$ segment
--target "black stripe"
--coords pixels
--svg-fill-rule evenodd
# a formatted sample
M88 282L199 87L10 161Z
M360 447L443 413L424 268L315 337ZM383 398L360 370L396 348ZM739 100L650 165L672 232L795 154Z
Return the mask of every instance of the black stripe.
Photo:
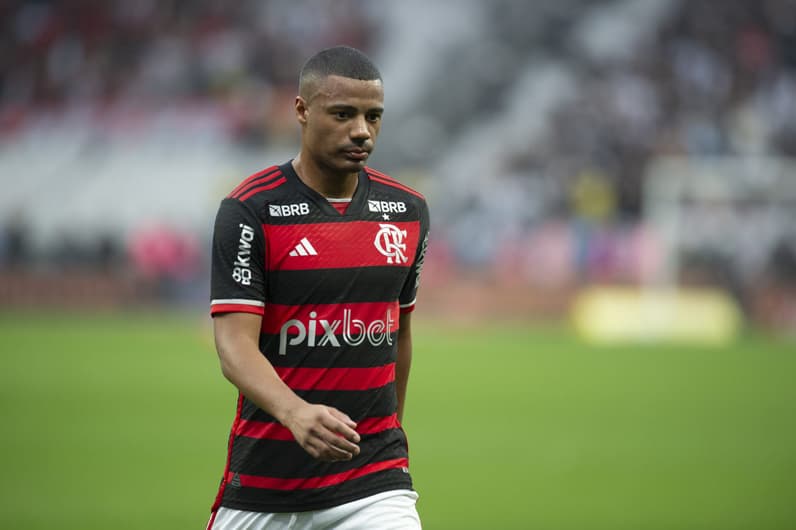
M361 452L351 460L340 462L325 462L312 458L296 441L267 440L242 437L236 437L233 444L230 466L230 471L248 475L282 478L311 478L337 474L382 461L407 457L407 445L405 435L401 429L391 429L372 436L364 437L359 444Z
M322 404L334 407L349 415L354 421L358 422L369 417L380 417L389 416L395 413L397 409L397 399L394 382L380 388L363 391L299 391L295 393L310 403ZM269 422L276 421L274 417L260 409L248 399L244 399L241 411L241 419Z
M323 304L393 301L399 298L400 291L410 270L410 267L384 266L354 268L295 270L274 270L266 272L269 290L269 302L287 305L301 305L309 302Z
M383 366L396 360L397 340L398 333L394 332L389 335L390 341L384 340L379 346L374 346L368 343L354 347L339 347L328 345L311 347L287 346L285 355L279 355L279 335L260 334L260 349L272 365L280 367L294 367L323 368L335 367L356 368L363 368ZM340 343L344 344L342 335L335 335Z
M402 489L410 490L413 488L410 474L398 469L391 469L362 477L331 487L308 490L275 490L255 488L242 488L229 485L225 488L222 506L229 508L241 510L277 513L325 509L387 491Z

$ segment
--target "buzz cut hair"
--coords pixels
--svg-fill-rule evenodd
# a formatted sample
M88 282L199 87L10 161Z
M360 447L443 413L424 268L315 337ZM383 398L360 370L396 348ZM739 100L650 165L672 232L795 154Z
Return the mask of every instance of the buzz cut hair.
M299 78L299 95L308 100L313 94L313 89L317 82L328 76L333 75L354 79L367 81L376 80L382 80L379 70L369 57L359 50L349 46L337 46L322 50L309 58L303 66Z

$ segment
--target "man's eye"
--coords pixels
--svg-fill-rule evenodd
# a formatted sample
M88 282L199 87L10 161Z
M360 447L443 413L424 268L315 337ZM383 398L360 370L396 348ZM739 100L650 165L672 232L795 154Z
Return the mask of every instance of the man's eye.
M346 119L349 117L349 113L346 111L337 111L335 114L335 116L339 119Z
M381 115L377 114L371 114L373 115L369 115L368 118L371 121L376 122L380 120L381 119Z

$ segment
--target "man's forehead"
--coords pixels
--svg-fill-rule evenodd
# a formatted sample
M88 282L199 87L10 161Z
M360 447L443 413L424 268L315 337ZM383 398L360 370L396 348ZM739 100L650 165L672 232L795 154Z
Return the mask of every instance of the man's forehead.
M369 100L383 102L383 85L381 80L361 80L335 75L330 75L319 80L317 87L315 91L315 96L322 96L326 101L355 99L360 100Z

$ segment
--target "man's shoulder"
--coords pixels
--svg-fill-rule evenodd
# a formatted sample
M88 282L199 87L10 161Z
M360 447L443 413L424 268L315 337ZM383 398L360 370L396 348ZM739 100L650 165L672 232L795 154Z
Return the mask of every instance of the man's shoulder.
M281 166L273 165L252 174L245 178L236 186L232 190L224 199L228 199L250 204L254 202L259 202L283 191L287 182L287 178Z
M413 202L420 202L425 203L426 199L421 193L409 186L384 173L369 167L365 167L365 171L372 185L378 187L385 193Z

